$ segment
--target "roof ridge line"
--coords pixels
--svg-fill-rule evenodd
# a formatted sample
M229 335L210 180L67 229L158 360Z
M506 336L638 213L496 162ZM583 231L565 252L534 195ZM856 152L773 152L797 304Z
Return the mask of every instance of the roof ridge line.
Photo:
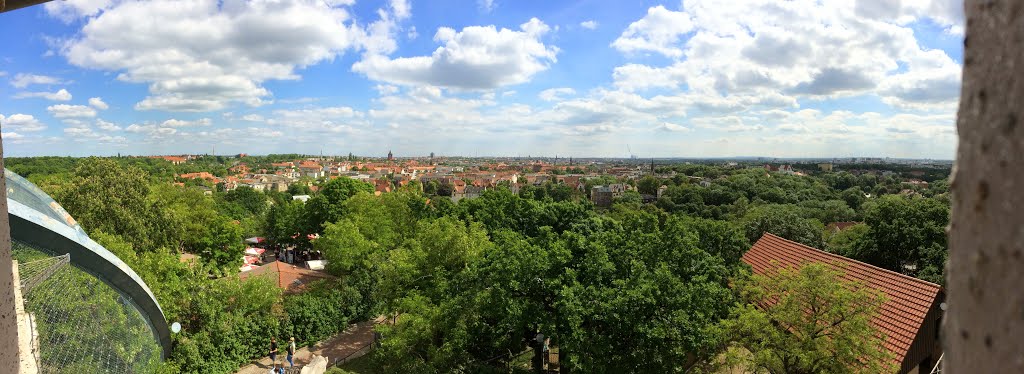
M828 252L797 242L786 239L778 236L766 231L758 241L768 236L806 248L826 255L829 257L842 261L844 260L860 264L902 277L913 281L936 287L941 291L944 288L940 285L917 278L913 277L897 272L860 261Z

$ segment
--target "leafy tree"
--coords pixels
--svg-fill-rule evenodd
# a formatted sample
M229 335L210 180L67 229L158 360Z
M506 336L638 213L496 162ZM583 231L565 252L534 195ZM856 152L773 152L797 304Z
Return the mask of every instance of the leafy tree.
M310 218L307 214L306 206L300 201L295 200L285 204L272 206L267 213L265 223L265 233L267 238L275 243L296 245L309 243L306 235L314 232Z
M821 248L823 244L822 237L823 224L815 219L804 218L799 208L791 205L765 205L751 208L741 221L745 231L747 239L751 242L755 242L766 232L816 248Z
M373 185L350 178L341 177L333 179L329 181L320 187L319 193L307 202L307 214L315 231L320 232L322 225L326 223L336 222L343 216L345 211L343 204L351 197L361 193L366 193L371 194L375 191Z
M855 210L860 209L861 205L868 199L864 195L863 191L860 187L854 186L842 191L840 194L840 198L846 202L849 207Z
M357 316L360 296L356 290L348 287L339 287L334 280L324 280L306 286L305 292L284 296L283 308L287 316L281 329L282 337L288 336L295 337L297 346L310 345L327 338L345 329L353 318Z
M870 227L862 223L847 227L846 229L834 233L830 232L826 232L826 241L825 249L829 252L852 258L857 255L856 247L870 233Z
M171 185L162 184L154 187L150 196L155 205L165 211L178 242L177 248L192 253L200 255L204 260L211 261L218 266L237 266L243 254L242 229L240 225L216 210L213 200L195 188L182 188Z
M840 222L851 221L857 219L857 213L842 200L807 200L798 204L804 211L803 217L808 218L813 218L823 223Z
M649 175L640 179L637 183L637 188L639 193L644 194L654 195L657 193L657 189L662 185L662 181L659 179Z
M311 190L310 186L304 183L291 183L288 188L288 194L293 195L308 195L312 194L312 190Z
M798 270L783 268L771 276L754 275L751 279L741 282L738 287L746 304L738 306L731 318L722 322L723 332L734 342L730 353L741 358L748 370L756 368L771 373L881 373L895 371L891 354L885 347L885 338L870 322L886 299L878 290L842 280L842 272L834 270L823 264L808 264ZM740 346L747 352L738 352Z
M564 280L560 297L556 302L559 325L555 337L569 358L561 364L585 372L675 372L684 370L695 364L698 358L714 355L718 342L714 326L727 316L732 295L727 286L727 277L739 263L728 263L697 246L702 240L690 225L695 222L675 219L668 221L663 230L648 225L653 216L625 222L618 228L596 232L585 237L569 232L566 244L577 263L569 273L575 276ZM706 242L715 242L714 237L707 237ZM729 250L709 249L716 252Z
M245 214L252 215L259 215L264 213L267 208L267 199L266 195L247 186L241 186L224 194L223 199L226 203L234 204L240 207ZM242 218L237 216L233 218Z
M896 195L888 195L875 200L865 205L864 214L865 222L870 228L867 234L855 244L850 256L859 260L894 271L942 284L944 279L943 272L947 256L946 251L947 246L945 228L949 221L949 206L937 200L926 198L908 198Z
M173 228L163 210L154 207L147 199L149 192L146 175L143 171L133 167L125 168L110 160L92 157L80 161L66 183L48 192L89 232L101 231L120 235L131 243L136 250L151 250L174 242Z

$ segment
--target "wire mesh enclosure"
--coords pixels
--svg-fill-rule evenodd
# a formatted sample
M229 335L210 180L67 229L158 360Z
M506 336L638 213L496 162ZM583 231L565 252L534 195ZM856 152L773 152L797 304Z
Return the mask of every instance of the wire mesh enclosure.
M12 254L18 265L19 283L31 339L31 351L41 373L149 373L157 371L162 359L169 353L170 341L168 326L158 303L141 278L117 257L90 239L70 215L37 187L9 170L5 170L12 239Z
M41 373L143 373L154 372L160 363L161 349L149 325L132 300L90 274L70 264L70 255L51 256L45 252L15 241L12 246L19 265L20 283L32 333L32 350Z

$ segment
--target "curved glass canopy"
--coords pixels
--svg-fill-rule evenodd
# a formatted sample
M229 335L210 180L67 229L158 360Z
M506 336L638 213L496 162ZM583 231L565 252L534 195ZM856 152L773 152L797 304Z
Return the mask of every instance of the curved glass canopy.
M138 275L116 256L91 239L70 215L57 203L35 185L18 175L4 169L13 252L22 272L22 282L32 276L33 287L25 296L26 310L33 315L35 350L42 372L67 372L77 367L87 367L104 372L134 372L147 371L170 353L171 343L169 327L156 298ZM51 255L66 258L70 265L66 270L56 271L54 266L42 266Z

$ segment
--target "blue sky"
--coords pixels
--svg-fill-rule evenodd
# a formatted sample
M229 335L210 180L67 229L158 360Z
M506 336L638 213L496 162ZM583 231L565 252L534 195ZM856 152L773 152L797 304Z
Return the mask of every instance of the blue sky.
M154 1L68 0L0 14L0 118L6 155L75 155L216 153L307 153L383 155L391 148L399 157L430 154L493 155L628 156L627 146L639 157L711 157L734 156L817 157L881 156L951 159L956 149L955 114L958 100L963 31L962 3L955 0L743 1L513 1L451 0L430 2L334 0L300 1Z

